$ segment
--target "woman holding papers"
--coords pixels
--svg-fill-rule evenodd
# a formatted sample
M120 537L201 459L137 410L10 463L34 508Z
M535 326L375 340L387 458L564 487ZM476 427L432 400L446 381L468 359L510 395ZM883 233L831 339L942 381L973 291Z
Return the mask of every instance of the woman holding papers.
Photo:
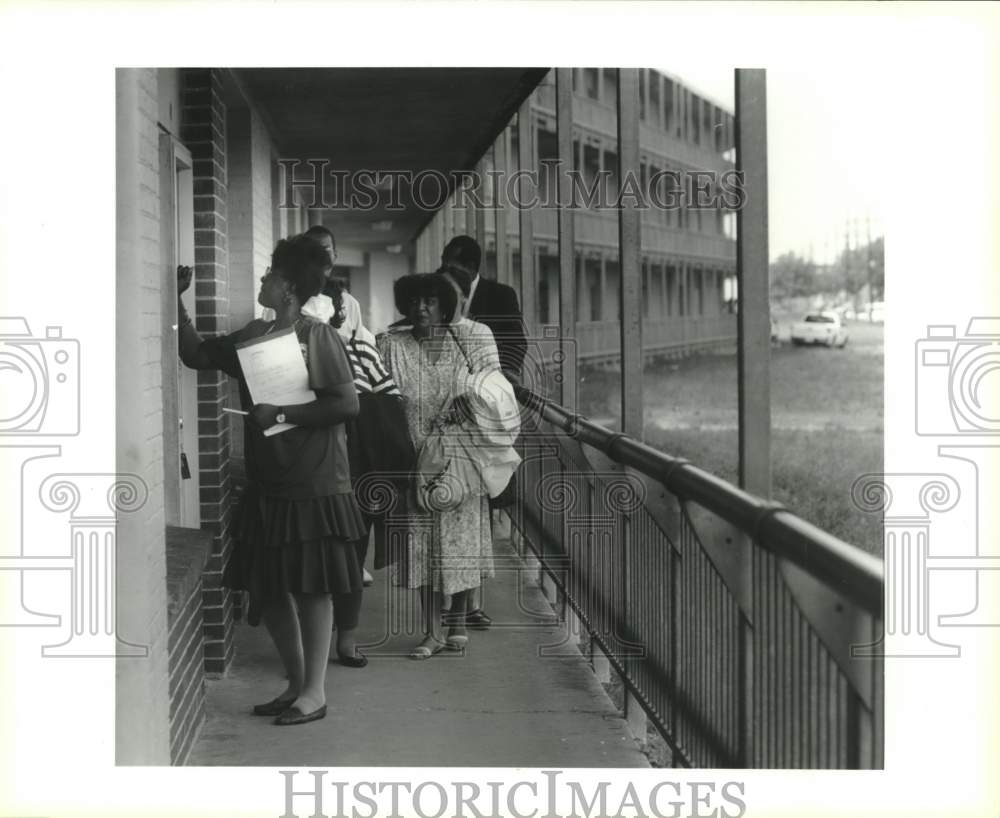
M343 423L358 413L358 400L344 347L329 321L334 307L326 296L319 296L328 260L323 249L310 239L298 236L278 242L261 285L258 303L275 311L275 321L255 320L228 336L202 340L180 306L180 352L185 365L199 369L219 369L239 379L242 403L248 414L245 430L246 467L249 480L235 517L235 547L223 580L228 587L250 591L249 623L264 622L282 659L289 680L286 689L268 703L254 706L254 714L276 716L275 724L301 724L326 715L325 679L334 606L338 624L337 652L342 663L360 666L366 661L355 653L354 635L361 603L362 569L354 542L364 534L364 522L352 493ZM190 270L179 270L179 292L190 284Z
M396 305L410 322L380 337L381 350L387 366L403 396L410 435L420 454L415 489L407 498L405 511L412 536L407 537L405 552L395 575L398 584L421 591L424 640L410 653L413 659L426 659L446 648L461 650L468 641L464 616L453 619L447 636L443 638L441 621L444 597L451 595L451 611L464 613L469 591L494 574L488 502L501 471L513 471L511 442L518 432L495 422L500 404L485 386L494 374L510 389L500 373L498 351L487 326L464 320L452 323L458 309L458 295L448 279L436 273L405 277L394 289L408 301ZM516 425L516 403L510 393Z

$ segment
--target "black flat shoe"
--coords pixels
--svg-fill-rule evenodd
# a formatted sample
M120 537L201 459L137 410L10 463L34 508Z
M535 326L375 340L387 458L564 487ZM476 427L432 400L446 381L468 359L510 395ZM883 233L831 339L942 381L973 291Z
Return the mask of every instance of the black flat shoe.
M338 655L338 662L345 667L354 668L365 668L368 664L368 658L365 656L360 654L356 654L353 656L344 656Z
M304 715L298 707L291 707L286 710L275 719L273 723L276 725L286 726L303 724L321 719L325 717L328 707L324 704L313 712Z
M269 702L262 704L253 705L253 714L259 716L276 716L281 714L289 708L295 700L294 696L293 698L285 699L276 698Z
M481 608L466 612L465 623L467 627L479 630L487 630L492 624L492 620Z

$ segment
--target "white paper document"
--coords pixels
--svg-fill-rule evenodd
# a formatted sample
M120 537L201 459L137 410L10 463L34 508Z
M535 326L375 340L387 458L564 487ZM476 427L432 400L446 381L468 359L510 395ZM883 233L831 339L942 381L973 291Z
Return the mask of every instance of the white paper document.
M308 373L297 335L292 327L284 330L237 344L237 353L253 404L261 403L284 407L316 401L315 392L309 388ZM271 436L295 427L292 423L275 424L264 432L264 436Z

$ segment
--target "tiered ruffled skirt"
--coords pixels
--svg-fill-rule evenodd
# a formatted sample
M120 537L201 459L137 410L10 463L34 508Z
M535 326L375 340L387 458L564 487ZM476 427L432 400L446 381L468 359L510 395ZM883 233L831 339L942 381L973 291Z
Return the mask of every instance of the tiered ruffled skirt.
M356 544L366 533L365 523L352 494L339 494L307 499L289 499L264 496L251 484L244 493L236 510L234 550L224 574L223 585L250 593L250 601L247 619L251 625L257 625L268 601L287 593L334 594L360 591L363 586L362 563Z

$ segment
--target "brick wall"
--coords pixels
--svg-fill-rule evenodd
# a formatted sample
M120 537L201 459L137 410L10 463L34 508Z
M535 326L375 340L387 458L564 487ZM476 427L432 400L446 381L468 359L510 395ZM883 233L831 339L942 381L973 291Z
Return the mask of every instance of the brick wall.
M170 755L173 764L185 764L205 717L204 644L202 605L203 590L202 577L206 556L210 552L212 536L209 532L187 528L167 527L167 558L169 685Z
M118 620L124 639L150 648L147 658L121 658L116 662L116 759L118 764L169 764L167 612L165 575L162 418L160 293L162 278L159 241L159 137L156 123L158 104L157 75L155 69L121 69L116 72L116 223L117 227L116 314L116 471L141 475L149 490L148 501L139 511L121 516L117 528L118 543L116 573Z
M182 140L192 153L194 185L196 329L205 336L229 332L229 284L226 131L226 108L222 98L222 77L217 69L185 69L182 73ZM229 377L219 371L198 372L201 527L213 534L212 552L204 572L205 670L214 676L225 672L233 656L233 592L221 587L222 571L231 551L230 522L231 517L230 436L229 416L221 411L228 403Z
M229 234L230 306L231 325L235 328L243 325L261 312L256 300L259 282L269 264L274 242L273 238L271 139L260 117L252 107L229 110L227 118L227 141ZM242 417L230 417L231 431L231 475L238 482L245 478ZM239 403L238 384L232 381L230 397L233 406Z

